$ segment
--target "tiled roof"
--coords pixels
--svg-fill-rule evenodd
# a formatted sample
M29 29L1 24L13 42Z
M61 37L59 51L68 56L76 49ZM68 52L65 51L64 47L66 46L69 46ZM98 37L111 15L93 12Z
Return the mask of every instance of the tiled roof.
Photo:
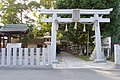
M28 28L26 24L6 24L5 26L0 29L0 32L4 32L2 33L7 32L25 32L29 29Z

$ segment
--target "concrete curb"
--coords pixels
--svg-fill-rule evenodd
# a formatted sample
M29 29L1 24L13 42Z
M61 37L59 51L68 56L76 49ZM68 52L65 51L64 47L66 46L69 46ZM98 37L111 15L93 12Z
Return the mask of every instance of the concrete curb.
M0 70L32 70L45 69L53 69L53 66L51 65L43 65L41 66L8 66L10 67L6 66L0 66Z

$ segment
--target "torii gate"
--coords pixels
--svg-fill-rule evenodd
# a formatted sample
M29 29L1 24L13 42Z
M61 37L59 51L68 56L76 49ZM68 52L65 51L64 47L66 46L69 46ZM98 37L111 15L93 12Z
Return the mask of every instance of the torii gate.
M77 22L86 23L90 22L93 23L93 24L95 28L95 32L96 46L95 44L96 48L96 57L95 62L98 62L105 61L103 54L101 51L101 44L100 29L100 24L98 23L103 22L110 22L110 19L108 18L104 18L101 16L99 15L106 15L110 14L110 12L114 9L110 8L112 9L100 9L102 10L94 9L44 9L42 10L41 8L40 13L43 14L52 14L52 17L46 18L42 18L41 21L44 22L52 22L52 26L51 39L51 47L52 61L55 62L56 60L56 32L57 24L61 22L64 23ZM57 16L57 14L72 14L72 18L62 18ZM81 13L83 15L94 15L94 17L86 18L80 18Z

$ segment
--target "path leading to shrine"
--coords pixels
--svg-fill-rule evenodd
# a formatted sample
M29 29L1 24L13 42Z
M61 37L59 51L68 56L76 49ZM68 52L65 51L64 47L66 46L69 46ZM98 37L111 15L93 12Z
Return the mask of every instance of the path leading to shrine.
M77 57L74 56L69 53L65 52L61 52L61 54L58 54L57 58L59 62L58 64L53 64L53 68L62 69L64 69L69 68L67 69L71 68L75 68L73 69L78 68L106 68L106 69L110 68L114 68L115 67L113 62L109 62L109 61L101 63L96 63L92 61L86 61L82 60Z

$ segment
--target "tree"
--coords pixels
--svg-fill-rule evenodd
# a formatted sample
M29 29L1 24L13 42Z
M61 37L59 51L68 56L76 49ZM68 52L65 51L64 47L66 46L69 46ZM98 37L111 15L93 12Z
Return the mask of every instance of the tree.
M41 5L47 9L49 9L53 7L54 7L55 1L56 0L40 0Z
M47 8L51 8L53 6L54 0L40 0L40 2L25 0L0 0L0 9L1 17L0 15L1 21L1 23L6 24L17 24L22 23L27 24L30 29L30 33L25 37L24 36L23 40L25 43L29 41L32 36L32 38L35 37L39 36L41 37L42 35L43 37L46 32L50 32L51 28L50 30L51 25L47 23L41 23L41 19L42 15L40 14L39 13L39 9L43 7ZM40 26L42 27L42 30L38 30L37 27ZM31 14L29 17L30 12ZM33 35L34 33L34 37Z
M106 24L102 23L101 26L101 32L102 36L106 37L110 36L112 37L112 41L115 42L119 42L120 40L120 36L119 38L120 32L120 28L119 30L120 26L120 22L119 24L120 18L120 12L119 8L120 0L57 0L56 3L55 8L62 9L104 9L113 8L113 9L112 13L107 17L110 17L111 21L110 23L104 23ZM79 37L70 36L65 35L68 37L69 41L71 37L72 37L73 41L77 39L75 38L77 38ZM71 30L67 33L70 34L72 33L75 32L75 30ZM79 30L75 33L79 33L79 32L81 29L80 30L78 29ZM91 27L93 26L88 25ZM92 33L91 30L90 33ZM106 17L108 16L103 16ZM88 30L90 30L89 28Z

